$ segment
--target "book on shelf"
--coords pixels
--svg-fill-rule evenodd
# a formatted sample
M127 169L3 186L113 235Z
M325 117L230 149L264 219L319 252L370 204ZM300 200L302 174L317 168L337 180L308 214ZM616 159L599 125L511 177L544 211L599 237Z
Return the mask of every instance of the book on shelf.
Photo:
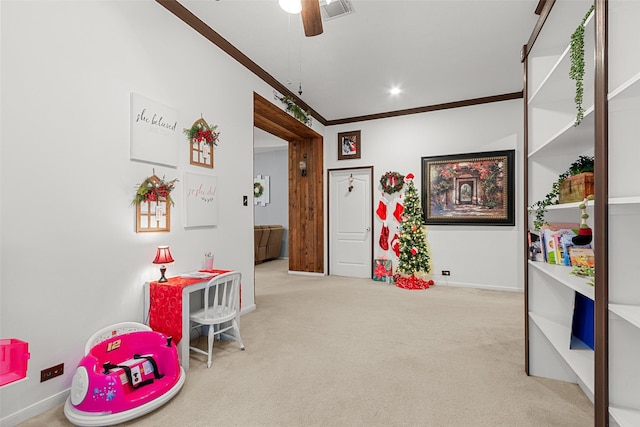
M568 247L573 244L571 239L577 234L575 230L580 226L576 223L564 223L560 224L551 224L541 227L540 232L542 252L544 261L550 264L561 265L570 265L570 260L568 257Z
M594 252L592 248L573 246L570 250L570 258L571 266L595 267L595 261Z
M544 261L542 251L540 235L534 232L528 231L528 256L529 260L536 261L540 261L540 262Z

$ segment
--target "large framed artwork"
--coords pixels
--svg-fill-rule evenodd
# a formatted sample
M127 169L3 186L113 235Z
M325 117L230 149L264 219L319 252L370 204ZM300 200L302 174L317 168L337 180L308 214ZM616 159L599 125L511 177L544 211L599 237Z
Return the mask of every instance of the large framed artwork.
M434 225L515 225L514 202L514 184L515 150L498 151L428 157L422 157L422 205L425 224Z

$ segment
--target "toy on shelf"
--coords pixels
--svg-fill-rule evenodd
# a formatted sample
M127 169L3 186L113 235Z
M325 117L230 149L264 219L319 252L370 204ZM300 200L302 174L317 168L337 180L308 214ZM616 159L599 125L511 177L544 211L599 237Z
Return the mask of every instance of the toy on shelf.
M126 322L110 326L95 333L88 341L85 347L85 355L80 362L73 377L70 395L65 404L64 412L69 421L78 426L101 426L121 423L139 417L156 409L170 400L184 386L185 372L179 364L176 346L172 339L158 332L152 331L148 326L133 322Z
M586 211L587 204L589 200L594 200L594 195L588 195L579 206L579 208L581 211L581 221L577 236L573 237L572 240L575 245L586 245L592 242L592 230L587 224L587 220L589 216Z

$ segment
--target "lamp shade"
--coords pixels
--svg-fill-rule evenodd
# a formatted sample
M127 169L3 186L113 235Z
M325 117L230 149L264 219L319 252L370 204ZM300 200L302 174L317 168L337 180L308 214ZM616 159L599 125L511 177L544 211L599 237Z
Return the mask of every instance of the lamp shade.
M165 264L174 262L174 260L170 252L169 246L158 246L156 256L153 262L155 264Z

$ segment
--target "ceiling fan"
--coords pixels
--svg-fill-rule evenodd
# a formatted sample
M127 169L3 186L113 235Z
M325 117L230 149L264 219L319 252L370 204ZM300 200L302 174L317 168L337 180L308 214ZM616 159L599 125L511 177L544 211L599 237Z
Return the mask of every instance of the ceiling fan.
M311 37L319 35L323 33L322 21L319 0L279 0L280 7L289 13L294 14L301 13L302 21L305 34L307 37ZM329 0L327 4L331 1Z

